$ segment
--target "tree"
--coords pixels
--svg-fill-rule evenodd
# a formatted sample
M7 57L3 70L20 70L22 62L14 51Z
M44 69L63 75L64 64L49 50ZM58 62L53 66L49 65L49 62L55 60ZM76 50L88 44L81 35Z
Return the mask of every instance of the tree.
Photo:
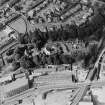
M11 56L10 56L6 58L7 63L12 63L14 60L15 59Z
M19 61L23 55L19 54L14 54L14 57L15 61Z
M22 46L18 46L18 48L17 46L14 52L16 54L24 55L24 52L26 48L27 50L27 46L23 46L22 48Z
M41 61L41 57L40 59L39 55L37 55L33 57L33 62L34 62L36 66L40 66Z
M14 49L9 49L6 53L7 56L9 56L13 54L14 53Z
M53 54L53 64L56 65L60 65L61 63L60 57L59 54L55 53L57 54Z
M69 63L68 59L66 55L61 54L60 57L61 63L64 64L69 64Z
M9 2L9 6L12 7L16 4L20 2L22 0L12 0Z
M7 27L4 27L3 23L0 23L0 31L1 31Z
M46 54L43 53L41 59L41 65L44 66L47 62L46 58Z
M34 45L27 45L27 49L32 50L30 49L34 49Z
M48 65L51 65L52 64L52 60L51 56L46 55L48 56L46 56L46 61Z
M29 41L29 36L26 34L20 33L18 36L18 41L22 44L27 44Z
M16 11L18 11L22 10L23 7L19 4L17 5L14 6L14 7Z
M15 61L13 62L12 63L13 71L16 71L19 67L20 69L20 63Z
M23 56L20 61L20 66L24 68L25 69L31 68L35 67L35 64L32 59L28 58L27 56Z
M82 27L80 26L78 30L78 38L80 39L84 39L85 35L85 30L84 32L85 28L84 26Z

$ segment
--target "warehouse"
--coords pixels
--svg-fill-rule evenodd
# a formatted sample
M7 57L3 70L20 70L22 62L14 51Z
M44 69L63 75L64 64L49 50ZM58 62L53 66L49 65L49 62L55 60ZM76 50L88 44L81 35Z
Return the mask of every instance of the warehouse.
M20 93L28 89L29 89L29 84L27 79L26 78L22 78L20 79L16 79L18 80L14 81L11 83L3 86L3 98L5 99L11 97Z

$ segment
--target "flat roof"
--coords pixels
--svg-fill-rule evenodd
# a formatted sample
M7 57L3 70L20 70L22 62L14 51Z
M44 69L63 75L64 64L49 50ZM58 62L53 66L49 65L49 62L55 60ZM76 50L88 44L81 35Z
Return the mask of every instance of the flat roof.
M25 22L23 18L20 18L10 23L9 25L13 28L18 32L21 33L25 33L26 31L26 27L27 27Z
M13 90L17 89L28 84L28 80L24 77L25 78L20 78L15 81L13 81L13 82L3 86L3 89L4 93L9 92Z
M92 92L94 96L97 96L95 98L100 103L102 103L104 105L105 104L105 86L103 86L102 88L94 88L94 89L92 89ZM97 98L96 98L97 97Z
M79 102L79 105L93 105L93 102Z

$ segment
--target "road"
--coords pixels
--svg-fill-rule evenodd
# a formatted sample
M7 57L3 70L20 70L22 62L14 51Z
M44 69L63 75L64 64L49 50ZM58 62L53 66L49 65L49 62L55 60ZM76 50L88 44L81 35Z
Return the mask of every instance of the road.
M0 105L2 104L3 98L3 89L1 85L0 86Z
M77 16L77 13L81 11L81 14L83 14L83 11L81 7L79 8L77 8L77 10L69 15L66 20L65 18L63 21L55 22L50 22L52 23L47 22L43 23L40 23L36 24L38 23L33 24L33 28L40 28L42 30L46 28L44 27L50 28L54 26L56 26L60 27L62 25L63 26L70 23L71 25L72 23L72 21L76 20L76 22L78 25L84 23L86 20L87 22L87 18L85 21L85 19L79 20L75 17L75 13ZM77 5L78 7L78 3L77 3L71 8L74 9ZM75 19L71 18L73 17L77 19ZM69 12L69 11L70 10L66 11ZM85 11L84 12L85 14ZM64 14L63 13L63 15L64 15ZM84 20L84 21L83 22L83 20Z
M33 96L37 96L38 94L42 94L48 91L55 89L57 90L57 89L66 89L67 88L68 89L70 86L67 85L65 84L64 85L55 86L55 84L53 86L50 85L50 87L47 85L45 87L42 87L38 89L35 89L33 88L33 89L31 89L24 92L24 93L14 96L5 100L6 100L3 105L11 105L13 103L21 99L23 99L33 95ZM69 89L74 89L74 87ZM65 85L65 86L64 86Z
M41 83L47 82L49 83L54 82L58 82L56 81L60 82L58 81L65 81L63 80L70 82L72 82L72 73L70 72L59 72L61 73L57 72L52 74L47 75L43 76L45 75L41 76L40 76L34 79L35 83L38 82L36 83L40 82L38 83L42 82Z
M90 71L87 79L89 80L93 80L95 75L93 74L97 73L98 74L97 77L99 75L101 68L101 66L100 68L103 58L103 57L105 53L105 47L100 54L97 60L94 65L94 68ZM97 70L99 71L96 71Z
M1 88L2 88L0 85L0 105L2 104L2 92L1 94L2 90Z
M89 86L87 85L82 87L81 87L78 93L70 105L77 105L79 102L79 100L80 102L83 97L84 96L85 96L89 88Z
M103 56L104 53L105 55L105 48L104 48L98 58L94 66L94 67L98 68L98 65L102 56Z
M8 45L1 50L0 51L0 56L2 54L10 48L15 46L19 44L17 41L14 42Z
M89 86L91 85L91 88L104 86L105 85L105 81L95 81L97 82L85 83L67 83L57 84L59 83L55 84L53 83L49 85L50 84L47 84L43 86L41 86L37 89L35 89L35 87L26 91L22 92L22 93L15 96L9 98L4 101L6 102L2 105L8 105L14 102L19 100L20 99L24 99L25 98L34 95L32 96L37 96L38 94L42 94L48 91L52 90L67 89L76 89L90 85ZM81 89L81 93L84 94L84 92L85 88L83 89Z

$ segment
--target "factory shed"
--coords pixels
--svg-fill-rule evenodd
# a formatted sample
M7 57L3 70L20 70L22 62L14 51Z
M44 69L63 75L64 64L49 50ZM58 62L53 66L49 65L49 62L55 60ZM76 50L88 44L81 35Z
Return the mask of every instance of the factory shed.
M20 93L30 88L29 87L28 79L24 78L19 78L21 79L16 79L18 80L14 81L13 82L3 86L3 97L4 99L7 98L11 97Z

